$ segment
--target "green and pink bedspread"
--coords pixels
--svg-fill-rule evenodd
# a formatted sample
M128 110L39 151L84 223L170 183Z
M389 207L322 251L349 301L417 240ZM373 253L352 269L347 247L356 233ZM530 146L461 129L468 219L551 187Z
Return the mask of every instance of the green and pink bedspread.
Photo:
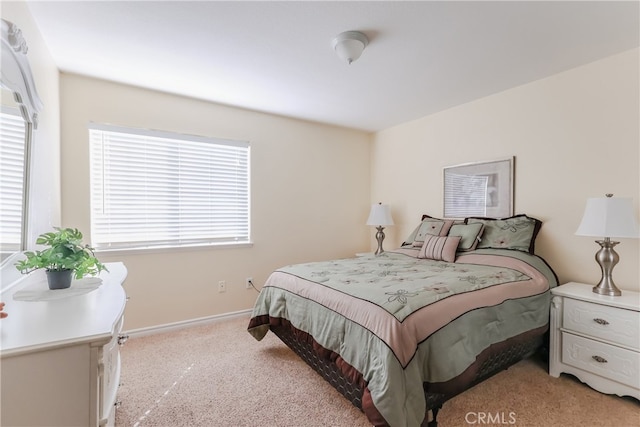
M271 319L286 319L294 328L307 333L321 346L337 354L363 376L374 407L390 426L418 426L423 422L426 405L422 384L446 382L463 373L483 350L494 344L549 323L549 288L558 285L554 273L541 258L524 252L509 250L481 249L459 256L454 263L414 258L400 251L374 256L292 265L279 269L271 274L256 301L248 331L259 341L267 333Z

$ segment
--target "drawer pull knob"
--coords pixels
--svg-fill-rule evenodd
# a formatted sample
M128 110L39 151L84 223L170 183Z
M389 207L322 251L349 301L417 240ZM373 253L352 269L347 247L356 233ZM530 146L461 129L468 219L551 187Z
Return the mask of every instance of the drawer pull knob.
M601 325L609 325L609 322L603 319L599 318L594 318L593 320L597 323Z
M129 335L123 334L118 336L118 340L117 341L118 345L124 345L125 342L129 339Z
M593 354L592 359L599 363L607 363L608 361L602 357L595 355L594 356Z

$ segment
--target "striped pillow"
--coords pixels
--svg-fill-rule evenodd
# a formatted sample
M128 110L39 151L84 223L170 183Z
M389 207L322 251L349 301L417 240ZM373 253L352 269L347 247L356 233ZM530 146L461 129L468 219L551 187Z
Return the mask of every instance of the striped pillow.
M442 236L426 235L424 243L418 255L418 258L435 260L439 261L454 262L457 248L461 238L460 236Z

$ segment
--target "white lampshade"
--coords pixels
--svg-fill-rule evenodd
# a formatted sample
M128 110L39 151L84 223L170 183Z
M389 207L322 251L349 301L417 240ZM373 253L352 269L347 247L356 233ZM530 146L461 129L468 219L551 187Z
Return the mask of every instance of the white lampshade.
M334 50L335 50L338 57L350 64L358 59L361 55L368 42L367 37L362 33L355 31L348 31L340 34L334 38L333 43Z
M391 214L390 207L387 205L383 205L380 203L372 205L369 216L367 221L367 225L380 226L389 226L394 224Z
M584 236L608 237L613 238L639 238L639 233L638 224L634 214L632 202L631 198L615 198L610 196L602 198L588 198L582 220L575 234Z

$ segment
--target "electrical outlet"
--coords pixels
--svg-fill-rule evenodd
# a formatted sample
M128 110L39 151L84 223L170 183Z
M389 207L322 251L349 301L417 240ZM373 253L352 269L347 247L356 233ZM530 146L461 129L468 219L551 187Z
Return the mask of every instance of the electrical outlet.
M251 289L253 288L252 283L252 279L251 277L247 277L246 279L245 286L246 289Z
M226 282L224 281L219 281L218 284L218 292L221 293L226 292Z

